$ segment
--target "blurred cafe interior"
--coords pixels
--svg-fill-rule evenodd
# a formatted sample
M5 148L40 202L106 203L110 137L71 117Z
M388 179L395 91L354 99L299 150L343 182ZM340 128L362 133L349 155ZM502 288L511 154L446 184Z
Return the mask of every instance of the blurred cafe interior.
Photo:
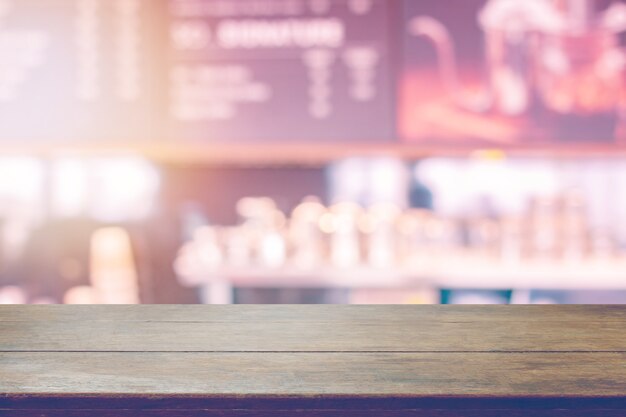
M626 2L615 0L0 0L0 304L303 303L488 304L626 303Z

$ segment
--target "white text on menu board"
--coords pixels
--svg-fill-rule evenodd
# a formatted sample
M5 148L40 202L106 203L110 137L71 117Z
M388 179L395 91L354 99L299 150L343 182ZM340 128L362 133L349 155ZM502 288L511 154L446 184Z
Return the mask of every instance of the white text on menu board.
M147 0L72 0L67 2L49 3L57 7L66 7L73 19L70 27L73 42L71 46L76 61L62 61L61 65L71 62L75 62L75 97L81 101L95 101L101 99L104 91L103 82L104 77L112 77L115 86L114 97L128 102L138 99L141 93L141 74L140 55L142 46L141 31L143 8ZM66 59L64 55L56 55L52 45L65 44L72 41L59 35L54 29L55 17L50 15L49 28L36 23L39 18L37 13L47 13L45 7L38 11L36 3L23 3L18 0L0 0L0 101L9 102L17 99L22 91L22 87L36 76L36 70L45 66L55 58ZM113 16L113 33L107 33L104 23L105 14ZM20 23L21 27L11 27L15 16L22 17L25 10L28 14L26 20ZM113 55L104 57L103 50L109 49L112 44ZM114 62L114 73L109 75L105 69L111 68L111 61ZM28 26L32 18L33 24Z
M18 96L20 88L28 79L32 71L44 63L50 40L48 35L43 31L35 29L17 29L11 28L0 31L0 102L11 102ZM0 28L11 18L11 13L14 3L7 1L0 1Z
M76 32L75 43L77 55L77 74L76 93L78 98L85 101L93 101L99 99L102 93L102 69L105 63L102 57L102 49L104 42L109 42L110 35L105 32L102 25L104 7L113 7L115 31L112 35L115 46L115 50L113 59L116 64L114 76L116 88L116 96L120 99L126 101L137 100L141 93L141 78L140 51L142 46L141 29L144 0L76 0L76 11L75 28Z
M367 102L374 99L376 94L375 80L380 54L375 48L362 45L348 46L346 21L329 15L333 2L328 0L255 0L243 1L221 0L209 2L194 0L177 0L172 3L172 12L175 17L171 30L172 44L175 50L190 53L218 49L223 51L244 50L250 51L263 50L279 59L286 57L279 51L300 50L300 61L309 77L309 115L316 119L326 119L332 115L333 69L339 59L348 67L351 79L350 94L356 102ZM216 120L230 120L236 118L238 106L247 103L265 103L271 100L273 92L271 84L256 78L250 66L238 63L179 63L174 68L171 76L173 97L172 110L176 118L183 121ZM372 10L373 0L344 0L353 15L365 15Z

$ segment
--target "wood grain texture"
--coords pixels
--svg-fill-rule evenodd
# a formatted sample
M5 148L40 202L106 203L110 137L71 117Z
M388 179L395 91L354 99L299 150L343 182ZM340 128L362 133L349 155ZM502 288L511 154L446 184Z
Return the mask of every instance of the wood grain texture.
M295 396L302 397L337 396L371 397L390 396L413 397L454 396L517 396L528 397L541 396L574 397L618 396L626 394L626 353L534 353L530 354L485 353L470 355L462 353L298 353L112 353L4 353L0 354L0 391L9 395L30 394L38 395L75 394L111 396L128 395L204 395L214 397L262 396L267 397Z
M0 307L0 417L146 416L283 417L290 415L329 417L447 417L588 416L607 417L626 416L626 306L474 306L470 307L412 306L189 306L40 306L32 307Z
M444 352L551 351L584 352L589 351L626 352L626 340L623 330L626 325L626 309L616 306L427 306L280 306L133 306L33 306L18 308L0 307L0 351L186 351L205 352L214 351L249 352L309 351L384 352L402 351L417 352Z

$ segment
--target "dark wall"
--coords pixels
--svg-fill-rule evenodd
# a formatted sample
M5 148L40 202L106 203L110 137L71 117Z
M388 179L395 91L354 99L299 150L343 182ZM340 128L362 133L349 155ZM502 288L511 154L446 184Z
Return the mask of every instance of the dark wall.
M326 199L325 169L316 167L305 168L299 167L260 167L256 168L244 167L217 167L195 166L188 167L171 166L163 168L162 205L167 212L178 211L186 204L190 203L200 208L212 223L226 225L237 223L235 207L238 200L244 197L257 196L270 197L274 199L282 211L289 212L306 196L313 195Z

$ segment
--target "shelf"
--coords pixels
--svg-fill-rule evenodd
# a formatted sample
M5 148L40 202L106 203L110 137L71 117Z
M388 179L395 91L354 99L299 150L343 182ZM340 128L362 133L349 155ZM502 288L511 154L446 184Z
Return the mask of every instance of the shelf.
M580 263L560 263L533 261L520 264L512 263L508 264L486 261L456 261L447 265L438 265L417 269L377 269L364 267L343 269L325 268L310 270L288 267L278 269L268 268L231 268L208 271L200 276L182 278L181 281L188 286L210 285L215 283L226 284L237 287L272 288L356 288L387 289L432 287L454 289L534 289L557 290L626 290L626 258L617 260L602 260Z

